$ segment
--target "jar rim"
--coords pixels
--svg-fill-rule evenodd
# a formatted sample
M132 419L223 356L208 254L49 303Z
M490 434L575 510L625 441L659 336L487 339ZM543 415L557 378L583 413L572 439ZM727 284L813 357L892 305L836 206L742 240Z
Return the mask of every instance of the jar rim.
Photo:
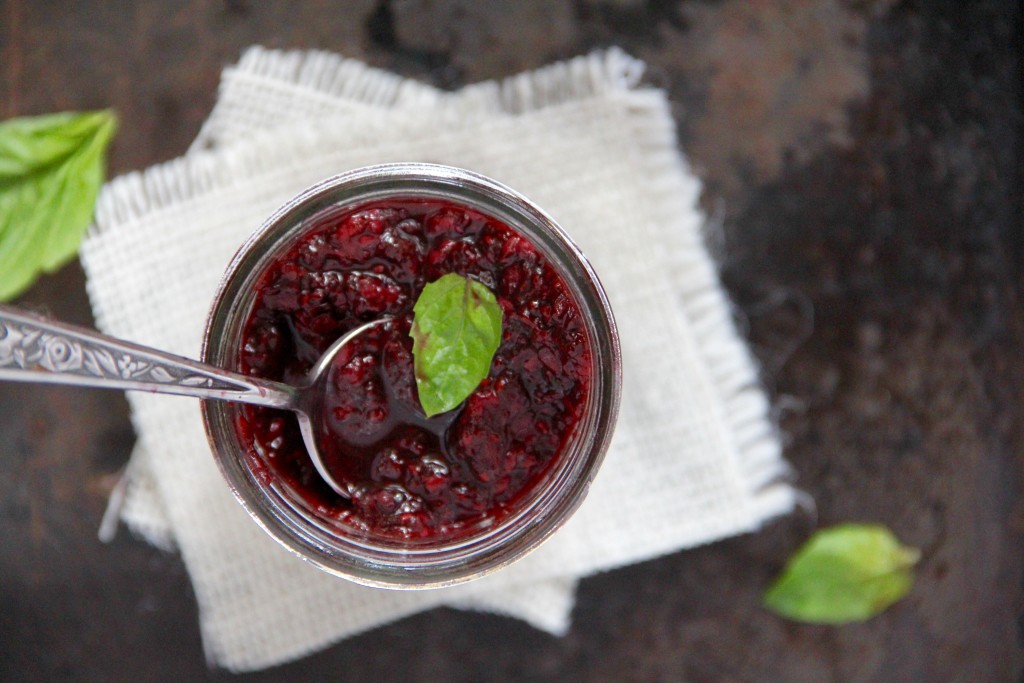
M523 557L549 538L580 505L609 445L618 411L621 382L621 362L617 331L608 298L594 270L577 245L551 217L523 195L483 175L454 167L421 163L395 163L358 168L321 181L287 202L263 223L238 250L225 272L208 314L201 355L203 362L225 367L236 367L241 329L253 305L255 282L275 255L282 253L328 212L344 212L378 199L427 197L453 201L503 221L538 247L562 275L583 314L592 350L591 383L583 417L543 485L536 486L514 512L482 532L422 546L363 539L345 534L327 519L302 508L301 498L280 481L266 481L253 472L233 425L236 406L211 400L201 403L204 426L217 465L237 500L260 526L287 549L328 572L365 585L393 588L430 588L457 584L491 573Z

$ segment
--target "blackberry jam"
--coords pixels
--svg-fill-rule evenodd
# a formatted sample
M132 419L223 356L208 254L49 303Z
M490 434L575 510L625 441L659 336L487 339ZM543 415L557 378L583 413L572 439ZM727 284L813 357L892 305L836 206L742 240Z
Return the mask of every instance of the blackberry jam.
M205 362L270 379L299 384L326 346L361 324L388 315L392 321L359 334L334 360L325 410L316 426L329 438L321 439L326 466L351 494L341 497L322 481L307 455L293 414L216 400L202 404L204 422L216 462L234 494L253 519L287 549L328 572L366 585L406 589L446 586L480 577L523 557L552 535L581 503L608 446L617 414L621 377L618 338L606 296L589 263L559 226L527 199L495 181L464 170L428 164L401 163L357 169L319 183L283 206L244 244L227 269L208 318L202 356ZM503 310L502 338L486 379L454 410L427 418L419 406L409 333L414 303L426 284L453 272L487 285Z
M296 244L272 262L256 286L256 302L243 331L241 361L243 373L299 384L328 346L353 328L387 314L394 322L359 335L334 362L322 423L324 461L334 478L348 487L350 499L337 495L318 475L309 458L292 414L254 406L243 406L238 422L239 435L274 476L282 477L317 510L350 526L354 532L405 540L453 537L498 521L553 462L583 416L592 368L590 344L577 304L553 266L526 238L495 218L447 200L394 198L372 202L314 223ZM489 375L458 409L427 419L420 408L416 391L411 340L412 307L424 286L447 273L458 273L489 286L503 310L503 336Z

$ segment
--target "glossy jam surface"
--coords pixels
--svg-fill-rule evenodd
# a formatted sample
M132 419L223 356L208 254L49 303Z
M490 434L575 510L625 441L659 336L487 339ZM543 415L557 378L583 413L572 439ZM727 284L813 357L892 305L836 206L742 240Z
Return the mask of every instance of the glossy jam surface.
M249 465L261 476L285 481L320 514L336 519L357 534L396 540L455 538L500 520L555 462L585 412L591 374L591 349L580 311L562 277L526 238L496 219L447 201L418 200L376 202L314 223L298 243L272 263L258 281L256 302L244 328L240 362L246 374L299 383L326 347L353 327L384 315L395 316L392 324L365 332L340 353L333 365L325 412L318 426L329 437L321 440L324 459L334 477L352 489L350 501L336 494L320 479L309 460L293 414L251 406L242 406L236 429L249 450ZM413 306L424 285L452 271L477 280L491 288L504 311L503 338L487 378L459 408L427 419L418 405L410 333Z

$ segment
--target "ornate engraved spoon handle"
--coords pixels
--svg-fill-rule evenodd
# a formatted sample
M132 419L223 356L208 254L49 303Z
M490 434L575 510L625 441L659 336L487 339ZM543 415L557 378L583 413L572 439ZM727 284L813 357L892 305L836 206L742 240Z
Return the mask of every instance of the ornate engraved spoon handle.
M230 400L288 409L295 405L299 393L295 388L276 382L249 377L203 364L189 359L103 335L85 328L54 322L27 312L0 305L0 380L77 385L183 395L209 399Z

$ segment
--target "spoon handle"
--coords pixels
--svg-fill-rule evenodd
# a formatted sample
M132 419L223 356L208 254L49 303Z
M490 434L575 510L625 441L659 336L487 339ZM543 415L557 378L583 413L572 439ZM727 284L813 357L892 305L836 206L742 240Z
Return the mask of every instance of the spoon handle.
M52 321L18 309L0 305L0 380L72 385L173 394L210 399L236 401L286 409L293 408L297 399L297 390L281 383L244 376L182 357L104 335L84 328Z

